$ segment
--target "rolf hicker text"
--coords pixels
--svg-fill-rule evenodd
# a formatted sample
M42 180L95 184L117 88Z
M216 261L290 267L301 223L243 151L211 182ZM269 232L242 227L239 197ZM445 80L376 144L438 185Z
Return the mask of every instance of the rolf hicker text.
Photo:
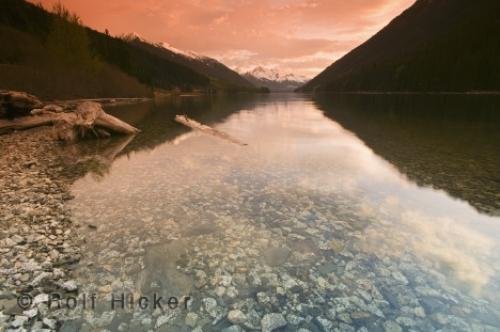
M151 295L142 295L138 296L131 293L122 293L112 294L105 299L101 299L96 296L96 294L81 294L78 296L69 296L65 295L64 297L57 293L53 293L49 295L48 304L49 309L77 309L77 308L94 310L98 304L102 304L102 301L107 302L111 310L128 309L152 310L159 309L176 309L180 307L186 309L187 309L191 297L165 297L155 293Z

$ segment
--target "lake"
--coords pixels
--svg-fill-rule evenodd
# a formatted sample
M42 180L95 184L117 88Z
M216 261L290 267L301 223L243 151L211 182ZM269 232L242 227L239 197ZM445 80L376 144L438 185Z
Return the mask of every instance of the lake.
M83 294L97 294L96 310L70 310L65 313L67 320L62 329L141 331L156 329L163 331L238 331L280 328L287 331L498 331L500 320L500 97L472 96L333 95L310 97L299 93L225 97L183 96L154 102L110 108L109 111L143 130L136 138L87 143L79 152L84 160L71 168L74 176L72 210L77 222L93 225L87 229L84 256L75 272ZM226 133L248 145L243 146L178 125L173 119L176 114L183 114ZM164 299L162 308L152 306L156 295ZM115 296L116 310L109 308L110 297ZM146 307L138 305L141 296L149 300Z

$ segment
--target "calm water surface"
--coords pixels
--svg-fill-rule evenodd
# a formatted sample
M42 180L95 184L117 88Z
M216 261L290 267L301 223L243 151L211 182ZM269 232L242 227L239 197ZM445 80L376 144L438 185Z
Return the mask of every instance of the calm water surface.
M77 272L82 294L96 293L101 300L96 311L69 311L64 329L140 331L145 330L182 331L257 330L274 324L287 331L406 331L496 331L500 329L500 159L500 126L498 101L482 97L462 97L330 96L314 100L300 95L265 96L230 98L183 97L155 104L124 106L111 111L144 130L135 139L114 142L111 149L89 145L89 149L100 153L84 163L83 175L74 183L72 207L76 220L98 226L97 230L87 229L86 254ZM110 310L109 296L123 293L138 296L190 297L187 308L182 303L175 309L133 308ZM173 122L174 114L186 114L227 133L249 145L242 146L186 128Z

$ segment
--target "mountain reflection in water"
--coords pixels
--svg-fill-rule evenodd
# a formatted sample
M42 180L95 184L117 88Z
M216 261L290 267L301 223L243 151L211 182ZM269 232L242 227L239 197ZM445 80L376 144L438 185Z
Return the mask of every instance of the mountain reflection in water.
M98 224L98 231L89 231L85 257L76 273L83 292L107 296L113 292L149 293L194 298L189 309L166 312L110 312L105 309L67 317L69 326L145 331L155 327L167 331L188 331L199 326L204 331L219 331L236 324L245 329L259 329L271 318L283 323L281 317L265 315L282 313L288 330L356 330L364 327L370 331L400 327L422 331L483 329L492 331L500 325L500 250L500 219L494 215L498 205L497 144L494 117L485 119L482 112L467 115L465 110L453 114L447 127L444 122L455 102L424 101L372 100L361 97L314 99L300 95L176 98L156 104L131 105L111 111L138 126L143 131L124 147L99 177L87 175L77 180L72 187L75 198L71 204L76 221ZM250 144L243 147L185 128L173 121L175 114L184 114ZM239 310L245 314L231 322L227 316L230 310ZM419 118L416 113L421 104L424 110ZM398 112L406 106L415 112Z
M334 96L321 96L315 99L318 107L324 111L326 115L347 129L353 132L378 155L387 160L413 181L422 186L429 186L446 191L453 196L467 201L481 212L500 215L500 96L422 95L336 95Z

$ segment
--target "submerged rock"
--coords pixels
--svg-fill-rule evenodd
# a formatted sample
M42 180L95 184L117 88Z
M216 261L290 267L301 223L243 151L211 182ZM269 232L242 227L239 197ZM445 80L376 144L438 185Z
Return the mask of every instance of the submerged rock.
M261 323L261 327L263 332L270 332L287 325L287 322L283 315L278 313L270 313L272 314L267 314L262 318Z
M345 245L344 242L336 239L334 239L330 241L328 245L330 246L328 247L336 253L340 253L343 250Z
M166 314L158 317L156 321L155 327L158 328L166 324L173 319L174 315L173 313L169 313L171 314Z
M10 325L15 328L21 328L24 324L28 322L28 317L19 315L16 315L12 321L11 321Z
M77 285L76 281L72 280L70 280L63 283L62 283L61 287L65 290L69 292L72 292L77 290L78 289L78 285Z
M197 323L199 318L197 314L192 312L190 312L186 315L185 320L185 324L190 327L193 328L195 327Z
M321 317L316 317L315 320L316 325L320 328L321 331L326 332L331 331L333 326L333 323L329 320L325 318Z
M393 321L387 321L383 323L383 325L385 332L401 332L403 331L399 324Z
M246 315L240 310L230 310L227 317L230 322L237 325L239 324L243 324L247 319Z

